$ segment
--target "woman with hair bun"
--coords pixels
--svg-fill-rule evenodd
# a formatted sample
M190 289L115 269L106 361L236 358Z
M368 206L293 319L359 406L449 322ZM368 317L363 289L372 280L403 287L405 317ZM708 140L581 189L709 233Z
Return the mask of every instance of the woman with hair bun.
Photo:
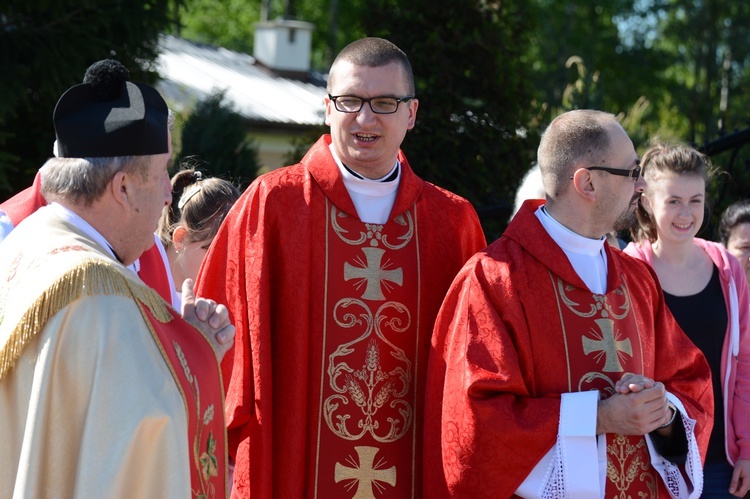
M703 498L742 497L750 490L750 299L743 269L737 260L722 245L696 237L706 215L706 186L713 170L707 157L691 147L656 145L646 152L641 160L642 173L648 185L637 205L638 223L631 230L634 241L623 251L652 265L663 289L666 304L683 330L704 354L712 371L714 398L714 422L704 466Z
M180 171L172 177L172 204L165 209L159 222L157 233L166 251L176 291L179 292L185 278L195 280L207 251L227 213L240 196L240 190L230 182L219 178L204 178L201 172L189 167Z

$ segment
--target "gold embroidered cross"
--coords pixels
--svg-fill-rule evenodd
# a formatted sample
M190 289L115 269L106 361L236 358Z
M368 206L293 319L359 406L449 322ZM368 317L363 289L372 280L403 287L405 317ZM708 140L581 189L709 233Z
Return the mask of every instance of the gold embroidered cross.
M336 463L334 479L336 483L346 480L353 480L352 485L358 484L357 490L352 499L375 499L373 487L379 488L380 493L386 488L378 482L383 482L392 486L396 486L396 467L393 466L387 469L380 469L377 467L383 464L382 460L374 467L374 458L379 449L375 447L363 446L354 446L359 459L359 466L353 460L350 456L348 459L353 465L353 467L344 466L340 463Z
M359 279L361 282L356 285L360 287L362 282L366 282L366 289L362 296L363 299L372 300L386 300L381 288L381 284L386 287L390 285L385 281L389 281L401 286L403 279L403 273L402 269L388 270L381 266L382 257L386 250L379 248L361 248L366 257L366 265L358 258L358 263L362 264L362 267L356 267L346 262L344 266L344 278L346 282L352 279Z
M616 340L613 326L614 322L609 319L598 319L594 321L598 324L601 331L601 339L597 340L583 336L582 340L584 353L587 355L594 352L599 352L596 357L600 359L603 354L605 357L605 364L602 370L605 372L622 372L623 368L619 358L620 352L628 353L632 358L632 349L630 339L620 340Z

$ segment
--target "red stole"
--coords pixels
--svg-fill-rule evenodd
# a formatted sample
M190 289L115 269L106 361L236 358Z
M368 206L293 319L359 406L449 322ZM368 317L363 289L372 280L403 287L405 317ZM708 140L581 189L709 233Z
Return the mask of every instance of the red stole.
M598 389L604 399L614 393L615 382L626 373L643 374L645 370L643 352L636 318L631 309L631 299L623 276L620 286L603 296L568 284L550 272L553 283L561 325L567 366L567 378L560 380L560 392L575 392ZM607 434L607 475L605 498L658 497L660 493L669 498L668 492L651 463L645 437Z
M173 309L169 308L169 312L174 319L167 323L163 323L156 319L144 304L139 305L151 328L155 340L182 394L186 409L189 447L191 453L189 465L193 498L227 498L227 470L226 437L222 412L223 404L222 381L218 362L212 347L199 331L181 318Z
M314 475L315 496L319 498L414 497L417 456L417 433L422 427L415 420L418 405L416 381L427 360L418 358L419 346L427 340L419 337L420 269L418 251L416 210L413 206L384 225L366 224L348 215L326 200L328 220L326 229L324 323L320 372L310 378L321 385L315 393L320 393Z
M168 273L169 271L156 244L161 244L158 240L152 247L144 252L139 258L139 263L140 267L138 273L139 276L144 283L159 293L159 294L167 303L172 304L172 291L169 280Z

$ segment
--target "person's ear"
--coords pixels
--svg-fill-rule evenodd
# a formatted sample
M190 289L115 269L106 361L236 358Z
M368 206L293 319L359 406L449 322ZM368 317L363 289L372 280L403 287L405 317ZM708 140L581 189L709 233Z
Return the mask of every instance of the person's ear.
M134 191L134 187L132 184L132 176L123 171L118 171L113 177L108 186L109 193L117 204L124 208L129 208L131 204L131 197Z
M186 228L182 225L178 225L174 230L172 236L173 245L175 249L178 253L182 251L188 242L188 237L187 239L188 232Z
M597 192L593 181L593 177L590 171L585 168L577 167L570 179L574 188L580 196L584 198L592 201L595 199Z
M334 104L334 103L327 95L324 99L325 107L326 107L325 120L325 124L330 127L330 117L331 113L335 111Z
M419 103L418 99L414 98L407 102L409 114L408 119L407 129L410 130L414 128L416 120L417 111Z

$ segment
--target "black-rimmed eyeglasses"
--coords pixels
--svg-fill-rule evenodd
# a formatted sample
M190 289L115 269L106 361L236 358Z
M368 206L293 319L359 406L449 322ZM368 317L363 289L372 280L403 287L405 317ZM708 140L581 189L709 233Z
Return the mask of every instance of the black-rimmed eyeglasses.
M364 98L350 95L345 95L333 96L329 94L329 99L333 102L335 107L339 112L350 113L356 113L360 111L364 103L368 103L373 113L380 114L392 114L396 112L400 103L408 101L415 98L414 96L408 96L399 98L383 96L383 97Z
M584 168L591 171L593 170L604 171L610 174L620 176L630 177L637 181L640 177L641 171L641 167L642 166L638 165L631 170L623 169L618 169L609 167L601 166L592 166Z

